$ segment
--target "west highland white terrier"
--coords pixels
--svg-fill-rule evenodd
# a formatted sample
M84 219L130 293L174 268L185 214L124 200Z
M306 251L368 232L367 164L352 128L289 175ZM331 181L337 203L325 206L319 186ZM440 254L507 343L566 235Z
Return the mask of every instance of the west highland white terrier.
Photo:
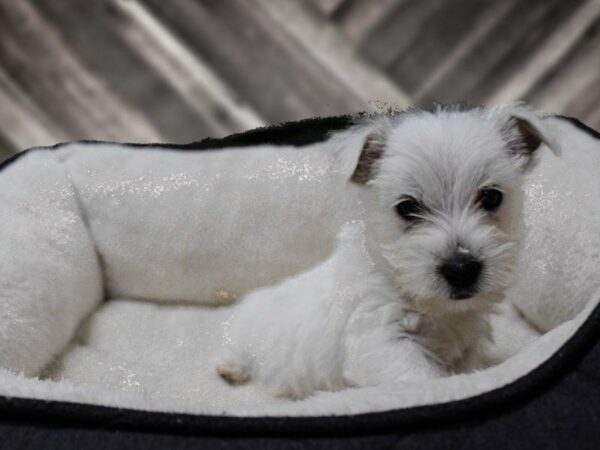
M225 325L224 345L217 362L217 374L234 385L254 381L272 390L277 395L300 399L319 391L397 382L401 380L439 377L463 371L479 348L490 336L489 315L511 283L522 225L522 178L544 143L558 154L558 149L541 116L522 104L487 108L440 107L432 111L415 110L391 116L383 116L356 126L331 140L331 147L337 149L340 167L351 167L348 186L361 186L357 191L357 219L345 225L338 235L336 248L327 260L313 268L276 285L250 293L235 308L233 317ZM357 137L363 146L353 150Z

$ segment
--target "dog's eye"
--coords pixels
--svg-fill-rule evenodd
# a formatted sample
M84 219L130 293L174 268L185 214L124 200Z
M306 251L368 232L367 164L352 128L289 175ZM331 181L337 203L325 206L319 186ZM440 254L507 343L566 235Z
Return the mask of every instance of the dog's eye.
M497 189L491 188L485 188L480 191L478 201L483 209L490 211L497 209L500 205L503 199L503 193Z
M400 217L406 220L414 220L418 218L417 215L422 214L422 208L416 199L410 197L406 197L401 200L395 207L396 211Z

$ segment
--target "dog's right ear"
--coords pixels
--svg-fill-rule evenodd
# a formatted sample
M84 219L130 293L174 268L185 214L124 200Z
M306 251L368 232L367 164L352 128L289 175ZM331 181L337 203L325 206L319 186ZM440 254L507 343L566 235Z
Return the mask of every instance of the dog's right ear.
M351 181L360 184L365 184L372 178L376 164L383 154L385 143L383 137L378 133L373 132L368 134L365 139L363 145L359 158L351 178Z
M387 139L391 131L392 127L389 117L381 116L374 118L362 119L355 125L341 132L336 133L331 136L330 143L335 160L334 164L338 172L343 175L345 179L354 183L363 185L373 178L378 161L383 155Z

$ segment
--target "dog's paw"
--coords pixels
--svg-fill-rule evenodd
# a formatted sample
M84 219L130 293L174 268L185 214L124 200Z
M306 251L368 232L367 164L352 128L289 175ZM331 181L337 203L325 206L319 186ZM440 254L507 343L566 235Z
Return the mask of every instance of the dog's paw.
M240 365L229 361L218 363L216 369L217 373L223 380L232 385L242 385L247 383L251 380L246 370Z
M305 399L309 395L304 392L287 385L286 386L282 385L272 389L272 393L274 397L279 399L297 401Z

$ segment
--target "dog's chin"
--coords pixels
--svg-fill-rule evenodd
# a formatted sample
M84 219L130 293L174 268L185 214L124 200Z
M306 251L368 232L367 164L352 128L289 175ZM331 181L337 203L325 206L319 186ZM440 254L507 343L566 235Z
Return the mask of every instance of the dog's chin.
M462 289L458 290L452 290L449 296L448 297L449 300L453 300L458 301L472 299L472 298L477 296L479 292L477 289Z
M504 292L487 292L466 291L462 292L454 292L448 295L437 295L425 297L420 297L407 293L407 297L409 298L414 309L423 314L434 314L432 315L455 313L482 313L489 312L498 303L504 299Z

